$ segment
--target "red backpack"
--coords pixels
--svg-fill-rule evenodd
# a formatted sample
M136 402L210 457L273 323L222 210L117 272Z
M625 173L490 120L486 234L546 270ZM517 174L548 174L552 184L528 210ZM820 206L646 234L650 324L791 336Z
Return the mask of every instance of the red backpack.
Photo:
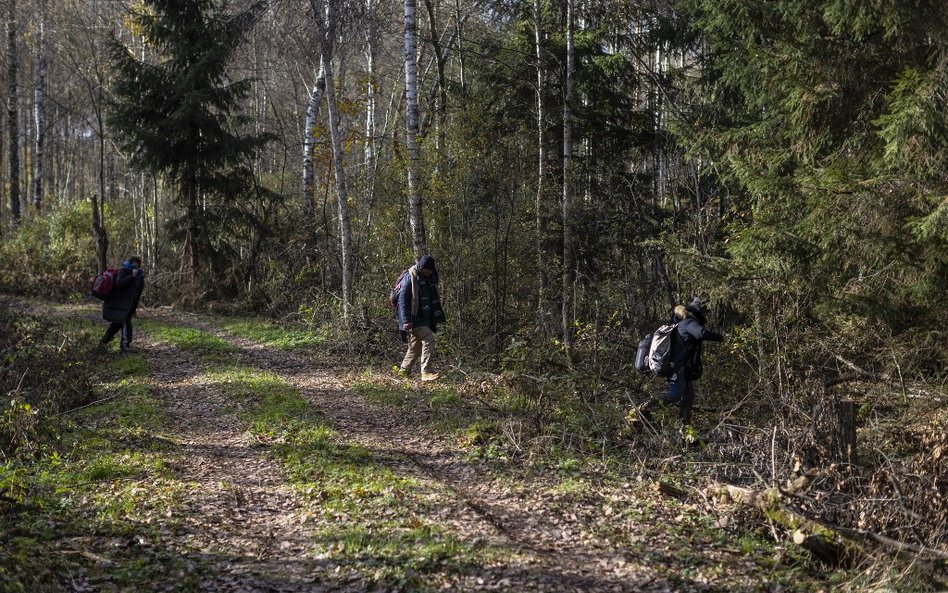
M410 268L402 272L399 277L394 286L391 288L387 302L394 315L397 317L398 301L399 296L403 282L409 278L409 274Z
M115 285L118 272L116 269L107 269L95 276L92 282L91 289L92 296L101 300L106 300L111 293Z

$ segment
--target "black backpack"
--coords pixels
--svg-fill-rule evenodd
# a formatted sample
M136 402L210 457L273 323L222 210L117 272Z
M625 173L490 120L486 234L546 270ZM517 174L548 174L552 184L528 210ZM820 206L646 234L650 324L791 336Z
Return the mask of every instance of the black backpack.
M635 369L644 374L652 374L662 377L670 376L672 368L672 358L671 354L675 331L678 323L669 323L661 326L653 333L645 336L640 342L637 349L635 360Z

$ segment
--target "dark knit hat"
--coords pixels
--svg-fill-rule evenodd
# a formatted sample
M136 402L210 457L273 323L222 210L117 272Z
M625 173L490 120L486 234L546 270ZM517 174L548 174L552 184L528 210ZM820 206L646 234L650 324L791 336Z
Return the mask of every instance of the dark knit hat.
M424 255L418 260L417 265L418 270L426 269L435 270L435 258L430 255Z
M706 323L706 319L708 311L706 301L699 296L695 296L692 300L685 308L703 323Z

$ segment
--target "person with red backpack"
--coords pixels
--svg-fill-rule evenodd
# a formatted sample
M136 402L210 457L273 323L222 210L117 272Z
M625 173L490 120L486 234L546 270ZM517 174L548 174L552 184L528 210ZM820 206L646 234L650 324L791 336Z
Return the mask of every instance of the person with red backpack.
M435 381L440 376L430 370L430 360L434 350L435 340L434 336L438 323L445 322L445 315L442 309L438 292L438 276L433 255L424 255L400 277L395 303L399 329L408 340L408 349L399 369L399 373L404 376L410 376L415 363L419 363L422 381Z
M104 345L112 341L116 334L121 330L120 350L124 353L130 353L133 331L131 319L135 315L144 286L144 274L141 257L132 256L123 262L116 274L114 284L103 302L103 318L110 323L105 335L101 338L100 343Z

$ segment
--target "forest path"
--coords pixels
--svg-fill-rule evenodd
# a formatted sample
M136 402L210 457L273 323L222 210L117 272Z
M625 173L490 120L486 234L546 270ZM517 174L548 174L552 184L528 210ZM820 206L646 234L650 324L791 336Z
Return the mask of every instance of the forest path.
M630 562L606 542L593 539L580 527L578 517L561 517L558 509L544 508L522 494L548 490L548 484L522 484L517 488L466 459L466 453L448 440L423 431L407 416L398 416L365 400L344 384L345 368L325 360L318 352L281 351L224 331L205 319L181 313L153 312L148 317L169 325L188 327L209 333L237 347L242 361L255 368L276 374L298 390L326 418L342 439L366 448L374 458L400 476L409 477L425 495L424 507L413 509L415 519L444 527L446 532L469 548L501 550L501 560L494 557L483 563L468 561L462 570L425 566L433 574L417 576L424 585L446 590L569 591L668 591L671 585L637 563ZM181 390L178 377L193 375L190 364L162 354L159 345L149 343L147 350L156 349L153 366L164 390L173 394L171 412L178 430L192 442L198 455L190 462L187 471L213 485L227 481L246 485L246 520L239 524L244 533L225 534L234 543L263 534L281 553L283 560L251 563L248 573L270 572L298 576L306 565L305 533L293 516L301 512L277 477L279 470L259 455L231 455L228 442L245 452L250 445L233 418L220 412L227 406L212 389ZM210 504L191 507L201 522L213 523L220 499L230 494L209 488ZM347 590L387 590L384 583L365 581L360 575L347 584L335 584ZM341 572L354 576L359 570L344 566ZM270 516L273 508L282 509L283 515ZM297 555L298 561L286 560Z
M317 565L311 554L312 537L298 519L302 506L299 496L288 483L281 467L242 425L226 395L206 378L201 367L189 353L171 345L150 343L146 334L142 351L152 370L156 395L164 402L168 421L166 434L182 447L172 466L178 480L194 485L179 514L185 525L178 533L176 545L184 551L200 550L204 563L212 569L200 581L200 590L218 592L269 591L280 592L316 591Z
M272 341L235 327L234 322L164 308L144 310L136 322L136 355L118 355L115 345L95 355L102 367L141 367L148 391L138 399L150 400L163 418L153 425L122 412L117 399L97 406L91 419L81 422L92 438L110 438L96 427L130 422L110 449L125 459L140 452L161 460L143 496L139 470L129 469L133 482L112 481L90 487L105 493L96 506L101 509L112 492L123 497L120 521L110 520L86 537L93 558L106 557L74 591L126 591L95 585L158 575L167 581L141 583L140 591L272 592L531 591L557 592L782 591L797 571L778 571L762 577L761 566L773 567L773 549L753 553L726 543L703 501L679 501L658 495L648 477L608 478L566 457L553 466L477 454L455 429L441 430L438 398L454 397L456 412L475 414L476 407L451 380L433 387L369 372L371 388L367 392L361 371L380 361L340 360L340 349L309 345L296 349L280 349ZM98 337L104 329L97 310L87 306L32 306L38 317L54 315ZM179 493L160 514L150 511L165 485ZM156 569L117 575L115 562L148 563ZM125 379L113 379L105 392L124 399ZM254 320L279 337L285 330Z

